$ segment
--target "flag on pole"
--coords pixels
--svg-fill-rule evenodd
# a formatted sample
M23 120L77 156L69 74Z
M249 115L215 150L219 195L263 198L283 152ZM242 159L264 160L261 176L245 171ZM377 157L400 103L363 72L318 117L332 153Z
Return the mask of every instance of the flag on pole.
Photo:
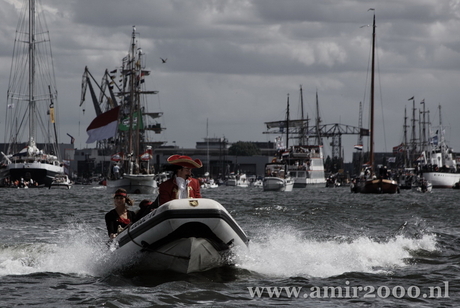
M51 123L55 123L55 116L54 107L50 107L49 113L50 117L50 121Z
M123 156L123 153L121 152L120 152L113 154L111 157L111 161L113 161L117 162L121 160L122 160Z
M388 163L395 163L396 161L396 157L388 157L387 160Z
M147 151L140 155L141 160L146 161L150 160L152 158L151 151L152 150L147 150Z
M117 131L117 123L119 111L120 107L118 106L96 117L87 128L88 139L87 139L86 143L92 143L96 141L107 139L115 136Z

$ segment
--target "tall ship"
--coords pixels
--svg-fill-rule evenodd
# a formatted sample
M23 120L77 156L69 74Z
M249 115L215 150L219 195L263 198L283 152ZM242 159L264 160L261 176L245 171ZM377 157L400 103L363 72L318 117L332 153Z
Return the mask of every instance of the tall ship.
M44 12L39 2L32 0L26 0L23 4L16 33L8 87L5 120L5 141L6 147L1 151L2 160L0 168L1 185L9 186L20 181L29 187L44 186L50 186L55 176L64 173L64 168L59 156L57 130L57 93L51 49L50 36L46 24Z
M145 79L151 72L145 68L144 54L138 43L136 28L133 26L129 51L122 60L120 66L111 71L106 71L101 83L98 87L101 91L98 99L95 94L92 82L97 84L87 67L83 75L82 88L82 100L80 106L84 103L86 88L90 90L97 116L87 128L88 138L87 143L97 142L97 147L104 154L110 156L110 164L106 171L106 184L109 191L114 191L119 188L124 188L130 193L151 194L156 192L157 186L154 167L152 163L154 149L164 142L154 140L152 133L159 134L164 130L157 119L162 116L163 112L151 112L147 97L158 92L146 90Z

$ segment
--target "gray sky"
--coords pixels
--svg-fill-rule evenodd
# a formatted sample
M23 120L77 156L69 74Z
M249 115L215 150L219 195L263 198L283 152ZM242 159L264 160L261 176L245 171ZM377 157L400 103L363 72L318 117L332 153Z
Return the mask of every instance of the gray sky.
M414 95L417 109L424 98L433 125L439 125L438 104L442 106L442 121L446 127L446 136L454 150L460 151L460 139L455 132L460 130L459 78L460 66L460 0L391 0L379 1L357 0L227 0L160 1L154 0L40 0L47 11L46 18L51 37L57 80L61 142L69 142L68 132L76 138L76 147L94 147L95 143L86 146L86 129L95 114L88 94L84 115L80 106L81 80L85 65L99 81L105 69L114 69L128 52L132 27L136 26L139 42L147 58L147 66L153 73L145 80L149 88L161 91L151 102L150 110L165 112L161 123L168 129L158 139L184 147L193 147L206 136L206 120L209 120L209 137L226 137L230 142L274 140L275 135L262 134L266 130L264 122L285 119L286 95L290 94L291 118L299 117L299 85L303 86L305 111L311 119L315 117L315 94L318 90L321 117L324 124L337 123L358 126L359 102L364 103L363 124L368 127L369 94L368 69L372 27L360 27L372 23L373 12L368 8L375 8L377 28L376 121L376 151L388 151L403 141L404 107L411 116L412 101L407 100ZM22 0L0 0L0 89L2 106L6 106L6 96L14 37ZM344 136L342 140L346 161L350 161L357 136ZM4 119L0 118L0 126L3 134ZM168 58L167 63L162 63L161 58Z

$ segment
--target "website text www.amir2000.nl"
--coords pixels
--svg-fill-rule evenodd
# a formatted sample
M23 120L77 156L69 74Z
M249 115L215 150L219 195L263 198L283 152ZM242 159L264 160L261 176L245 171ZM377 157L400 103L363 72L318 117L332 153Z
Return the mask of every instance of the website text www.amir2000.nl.
M422 288L414 285L406 287L402 286L350 286L349 281L345 281L345 286L312 286L305 290L301 287L266 287L262 286L252 287L247 287L249 294L252 298L260 298L264 297L275 298L285 297L292 298L315 298L319 299L330 298L344 299L363 298L386 298L390 297L399 298L407 297L412 298L426 298L430 299L443 298L449 298L449 281L443 281L441 285Z

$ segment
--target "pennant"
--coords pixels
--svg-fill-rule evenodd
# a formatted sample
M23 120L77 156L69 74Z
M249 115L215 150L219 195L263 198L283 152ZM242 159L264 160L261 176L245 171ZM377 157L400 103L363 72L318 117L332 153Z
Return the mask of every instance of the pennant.
M96 141L107 139L115 136L117 131L117 125L118 117L120 106L118 106L96 117L87 128L88 139L87 139L86 143L92 143Z

